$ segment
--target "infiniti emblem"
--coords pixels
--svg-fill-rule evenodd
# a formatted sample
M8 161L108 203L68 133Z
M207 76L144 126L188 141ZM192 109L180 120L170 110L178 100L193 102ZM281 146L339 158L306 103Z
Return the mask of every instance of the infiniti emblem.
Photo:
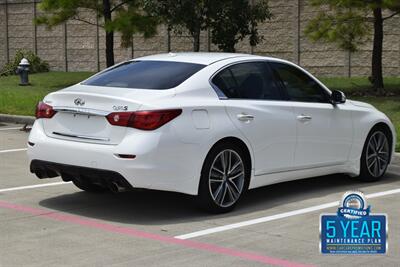
M81 99L82 98L78 98L74 100L75 105L80 106L81 106L85 105L85 100Z

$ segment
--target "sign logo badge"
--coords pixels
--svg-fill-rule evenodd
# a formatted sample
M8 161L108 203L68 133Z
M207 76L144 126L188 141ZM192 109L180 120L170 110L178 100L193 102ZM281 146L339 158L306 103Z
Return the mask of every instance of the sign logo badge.
M75 105L80 106L86 105L85 104L85 100L84 100L80 98L76 98L74 101Z
M367 202L362 192L356 191L351 191L344 194L336 214L322 214L320 218L320 250L322 254L385 254L387 251L387 236L388 224L387 215L383 214L370 214L371 207L367 206Z
M113 110L118 111L122 111L120 110L127 111L128 110L128 106L123 106L115 105L111 108L113 108Z

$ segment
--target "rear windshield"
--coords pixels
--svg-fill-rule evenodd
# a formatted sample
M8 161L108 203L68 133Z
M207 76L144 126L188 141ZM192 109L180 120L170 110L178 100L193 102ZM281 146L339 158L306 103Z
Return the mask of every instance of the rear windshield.
M85 85L128 88L151 89L168 89L176 87L195 73L205 67L205 65L179 62L155 61L130 61L117 66L90 78L83 83Z

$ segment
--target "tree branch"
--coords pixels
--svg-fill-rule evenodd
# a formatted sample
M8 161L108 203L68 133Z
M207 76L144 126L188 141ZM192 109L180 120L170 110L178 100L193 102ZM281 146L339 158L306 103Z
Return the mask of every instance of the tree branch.
M388 16L383 18L383 22L384 21L393 17L399 14L400 14L400 10L396 12L395 12L392 14Z
M133 1L131 0L127 0L123 1L113 7L110 11L111 12L115 11L115 10L129 2Z
M355 21L368 22L374 22L374 19L372 18L366 17L368 18L353 18L340 21L341 20L331 19L331 20L334 25L336 25L340 23L338 22L346 23L350 23Z
M96 26L100 26L100 27L104 28L104 25L100 24L97 24L81 18L79 16L75 16L71 18L74 20L80 21L86 23L90 25Z

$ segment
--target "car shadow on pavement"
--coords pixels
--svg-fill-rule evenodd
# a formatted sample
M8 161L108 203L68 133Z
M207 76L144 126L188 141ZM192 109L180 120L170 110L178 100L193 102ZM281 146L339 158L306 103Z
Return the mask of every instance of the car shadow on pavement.
M168 192L145 190L113 194L109 193L99 194L93 194L82 192L78 192L70 194L64 194L42 200L39 204L47 208L80 216L114 222L141 225L163 225L219 219L239 216L261 211L267 216L267 210L292 203L322 198L328 195L337 193L341 194L349 190L361 188L366 190L370 187L394 183L400 181L400 176L388 173L381 181L372 183L362 183L345 175L332 175L282 183L252 190L245 195L235 210L227 214L213 215L196 208L195 202L191 196ZM317 205L332 201L327 199L314 202L308 206ZM296 208L304 208L302 205Z

